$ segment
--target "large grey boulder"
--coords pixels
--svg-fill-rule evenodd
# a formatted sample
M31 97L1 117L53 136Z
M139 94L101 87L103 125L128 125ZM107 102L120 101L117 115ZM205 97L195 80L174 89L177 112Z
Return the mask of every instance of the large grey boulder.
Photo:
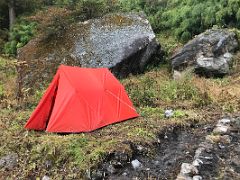
M238 42L235 33L225 29L211 29L197 36L192 40L187 43L183 48L172 57L172 66L173 70L182 71L189 67L193 67L196 73L203 75L210 76L222 76L228 74L230 71L230 67L232 60L233 53L235 52L238 47Z
M118 77L125 77L130 73L134 74L142 72L146 66L160 50L160 46L157 42L153 31L148 21L143 13L132 13L128 14L110 14L98 19L94 19L72 25L70 27L66 27L66 32L57 38L53 38L46 42L43 37L39 37L32 40L25 46L18 51L18 59L22 65L18 68L19 76L19 88L32 88L41 86L45 81L49 82L60 64L84 67L92 67L96 68L107 67Z

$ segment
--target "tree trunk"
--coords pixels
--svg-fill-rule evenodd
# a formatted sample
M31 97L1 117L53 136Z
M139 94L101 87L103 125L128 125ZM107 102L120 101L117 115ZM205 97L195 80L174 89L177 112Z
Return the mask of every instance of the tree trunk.
M16 18L15 8L15 4L14 0L9 0L8 6L9 10L9 24L10 30L15 22Z

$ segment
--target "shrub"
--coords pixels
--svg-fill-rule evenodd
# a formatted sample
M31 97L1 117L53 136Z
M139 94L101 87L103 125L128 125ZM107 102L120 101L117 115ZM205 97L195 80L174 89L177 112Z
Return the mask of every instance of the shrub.
M155 106L156 104L157 94L154 88L153 87L156 83L155 79L154 79L150 77L146 76L140 79L139 80L138 84L137 84L130 82L129 83L125 85L125 87L128 92L130 97L134 103L134 105L138 107L149 106Z
M195 84L195 78L190 72L186 72L182 78L182 79L177 81L172 79L166 75L166 67L164 71L153 71L148 74L142 76L134 77L132 80L131 76L128 80L124 80L123 83L129 95L135 106L143 110L143 115L151 113L160 113L161 115L161 110L157 108L160 104L162 108L164 105L175 104L175 105L179 104L180 105L187 102L186 106L187 105L194 106L198 107L208 105L212 103L212 100L207 92L208 91L204 91Z
M10 30L9 37L9 41L5 44L4 51L7 54L12 55L16 55L17 51L17 49L22 47L26 44L27 44L30 39L34 36L34 32L36 28L36 23L34 22L29 22L24 20L20 20L19 22L15 24L13 28Z
M76 3L75 12L75 13L80 20L86 20L98 17L100 17L106 14L111 12L118 11L119 7L118 2L117 0L80 0L80 1Z
M171 30L175 35L178 39L184 42L190 39L195 35L200 33L210 28L214 25L217 25L221 27L240 27L240 0L233 0L229 1L223 0L215 1L211 0L207 0L204 2L201 0L150 0L120 0L121 8L125 11L144 11L147 15L149 20L155 31Z

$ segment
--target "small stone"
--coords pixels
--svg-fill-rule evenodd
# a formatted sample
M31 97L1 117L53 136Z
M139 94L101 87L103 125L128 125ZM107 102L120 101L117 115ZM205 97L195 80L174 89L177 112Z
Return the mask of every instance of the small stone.
M49 169L52 167L52 161L50 160L46 160L45 163L46 168Z
M173 73L173 79L175 80L179 80L183 77L182 76L181 72L180 72L176 70L174 70Z
M181 173L184 174L190 174L192 170L192 168L191 164L185 163L183 163L181 167Z
M167 110L166 110L164 114L166 118L169 118L173 116L174 115L174 111L171 109Z
M139 145L138 144L137 149L139 152L143 152L144 148L143 146Z
M121 175L126 176L127 176L127 173L125 172Z
M195 159L192 164L193 166L197 167L201 166L202 163L203 165L203 161L199 159Z
M211 156L207 156L203 157L205 160L213 160L213 157Z
M91 179L102 179L103 177L103 173L101 171L97 170L96 171L92 171L91 175Z
M91 173L89 169L87 170L86 171L86 177L89 179L91 179Z
M205 149L202 147L198 148L195 152L195 154L194 159L198 159L201 155L202 153Z
M194 176L193 175L193 180L202 180L202 177L198 175Z
M207 132L213 131L212 130L212 126L204 126L204 128L202 129L207 130Z
M111 173L112 174L116 173L116 170L113 165L109 165L107 168L107 171Z
M196 167L191 164L187 163L183 163L181 167L181 169L180 173L184 175L189 175L198 174L198 169Z
M230 123L231 121L231 120L227 118L222 118L224 119L219 120L218 124L226 125Z
M136 159L131 162L133 168L136 169L140 168L142 165L140 161Z
M223 134L227 133L229 127L224 125L217 125L216 129L215 127L213 131L213 132L219 134Z
M127 172L125 172L121 175L126 176L128 175Z
M45 175L46 176L43 176L42 180L50 180L50 177L49 177Z
M225 146L221 144L223 143L219 143L218 146L220 149L224 149L225 147Z

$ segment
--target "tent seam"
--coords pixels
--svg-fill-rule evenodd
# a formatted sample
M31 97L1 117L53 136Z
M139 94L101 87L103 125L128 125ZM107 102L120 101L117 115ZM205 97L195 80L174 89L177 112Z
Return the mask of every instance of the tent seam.
M76 93L78 97L79 97L79 94L77 93L76 92L76 90L72 84L71 80L69 79L65 71L62 69L63 72L65 76L68 80L70 84L75 91L75 93ZM82 99L94 112L94 108L92 108L86 100L82 97L79 99Z

